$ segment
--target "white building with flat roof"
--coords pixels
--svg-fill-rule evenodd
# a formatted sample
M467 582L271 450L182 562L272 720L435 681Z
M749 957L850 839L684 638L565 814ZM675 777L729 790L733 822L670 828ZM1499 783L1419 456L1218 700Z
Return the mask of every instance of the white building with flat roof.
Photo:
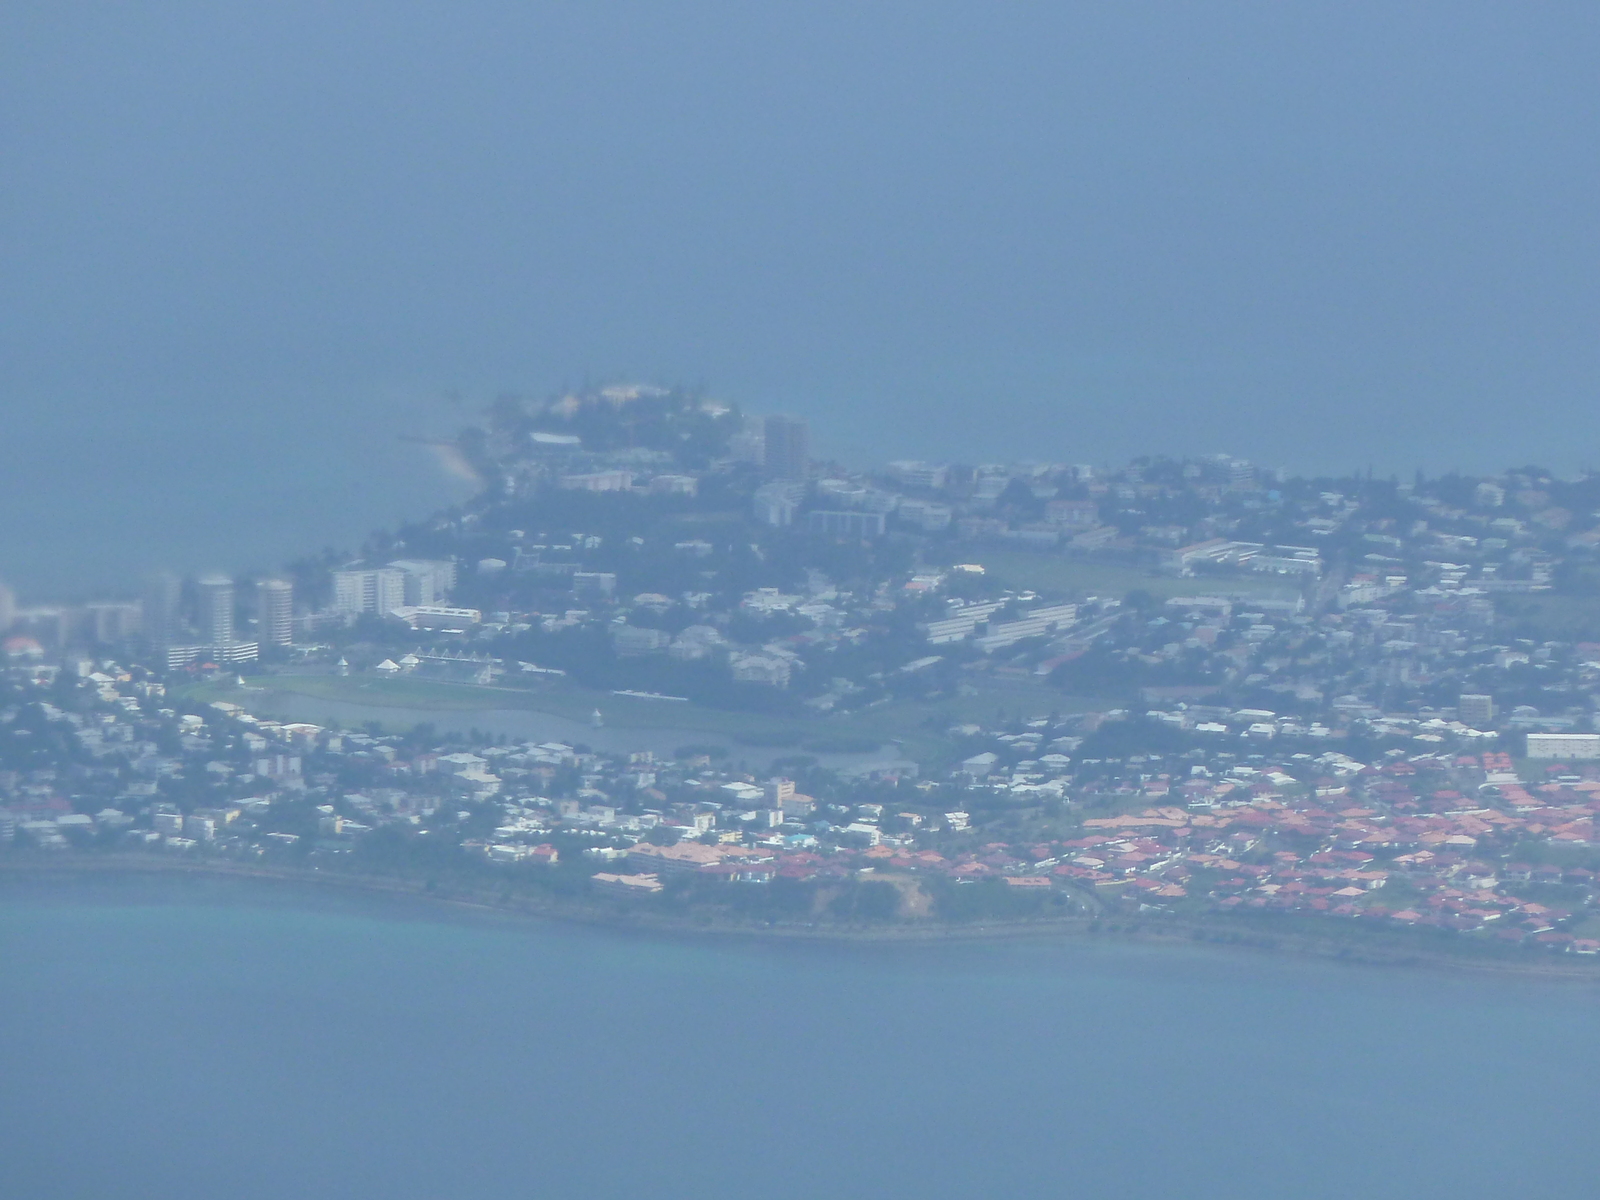
M350 568L333 572L333 607L335 611L353 616L364 613L385 614L406 604L406 590L407 574L404 570L392 566L381 568Z
M1600 733L1528 733L1527 738L1527 757L1537 759L1600 759Z

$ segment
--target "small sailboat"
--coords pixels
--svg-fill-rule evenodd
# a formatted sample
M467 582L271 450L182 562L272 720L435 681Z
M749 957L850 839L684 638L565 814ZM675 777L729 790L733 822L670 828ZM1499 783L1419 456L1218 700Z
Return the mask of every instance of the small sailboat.
M604 722L603 715L597 707L591 714L590 723L592 727L599 728L603 726Z

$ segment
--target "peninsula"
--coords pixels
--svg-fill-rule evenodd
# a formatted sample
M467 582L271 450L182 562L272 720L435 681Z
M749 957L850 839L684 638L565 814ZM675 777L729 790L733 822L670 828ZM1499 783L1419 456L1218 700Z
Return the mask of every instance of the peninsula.
M1600 725L1600 475L1561 478L1531 466L1488 478L1296 478L1226 456L1140 459L1117 469L1049 462L970 464L899 461L865 472L814 459L807 425L666 388L619 386L537 400L504 398L442 452L482 484L470 503L374 536L358 554L322 554L261 576L152 577L140 596L23 608L0 589L0 870L170 869L330 879L530 912L651 927L863 938L1096 930L1542 970L1600 964Z

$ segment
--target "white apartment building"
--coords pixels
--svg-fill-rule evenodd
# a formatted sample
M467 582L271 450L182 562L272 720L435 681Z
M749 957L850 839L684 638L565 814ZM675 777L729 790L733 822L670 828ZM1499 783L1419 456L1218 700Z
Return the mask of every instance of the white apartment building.
M921 627L930 645L944 644L963 640L973 635L980 623L986 622L991 615L1005 606L1003 601L988 601L952 608L944 619L927 623Z
M291 644L293 639L293 589L290 581L278 579L263 579L258 585L257 635L261 643L270 646L283 646Z
M1600 759L1600 733L1528 733L1527 738L1527 757L1534 759Z
M1038 607L1023 614L1019 620L990 625L988 634L974 639L974 644L986 654L1015 644L1027 638L1053 634L1074 623L1077 615L1077 606L1073 604Z
M393 567L370 569L349 569L333 571L333 607L336 612L352 615L367 613L385 614L406 604L406 571Z

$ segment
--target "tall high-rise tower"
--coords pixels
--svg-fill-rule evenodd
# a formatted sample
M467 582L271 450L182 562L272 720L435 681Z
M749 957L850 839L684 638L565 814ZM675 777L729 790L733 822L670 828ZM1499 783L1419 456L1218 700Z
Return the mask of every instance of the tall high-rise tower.
M808 477L810 464L808 426L805 421L794 418L774 415L766 417L764 431L764 466L768 474L779 479L804 480Z
M259 642L264 646L283 646L291 644L293 637L293 589L290 581L279 579L262 579L258 585L258 609L257 634Z
M144 595L142 620L145 634L152 647L160 651L181 641L180 616L181 582L177 576L162 570L151 575L146 579Z
M198 580L200 630L202 641L213 647L230 646L234 641L234 585L230 577L219 575L208 575Z

